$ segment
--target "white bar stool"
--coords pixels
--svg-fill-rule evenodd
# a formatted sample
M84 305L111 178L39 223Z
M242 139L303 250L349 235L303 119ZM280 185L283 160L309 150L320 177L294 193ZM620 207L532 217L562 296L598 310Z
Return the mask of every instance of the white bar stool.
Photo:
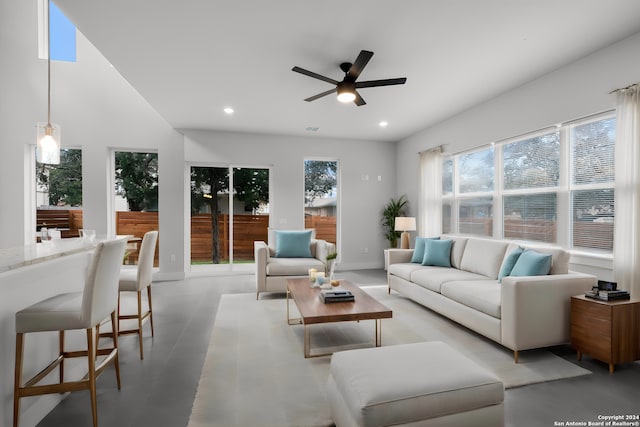
M130 329L124 330L120 329L120 323L118 327L120 335L129 334L137 334L139 341L139 351L141 361L144 357L143 352L142 332L143 322L148 316L150 324L151 335L154 336L151 289L154 258L158 236L158 231L149 231L144 234L140 248L137 269L121 269L119 277L118 320L137 319L137 329ZM137 292L137 314L121 314L120 305L120 292ZM145 287L147 291L148 307L146 312L142 313L142 298L141 294Z
M114 363L118 388L120 390L120 380L117 339L117 333L113 337L113 348L97 349L97 340L94 331L102 321L110 317L114 328L117 332L118 275L124 254L125 239L98 243L89 266L83 291L79 292L60 294L34 304L16 313L15 317L16 331L16 343L13 426L18 427L20 411L20 398L45 394L69 392L89 389L94 427L98 426L97 417L96 379L110 363ZM59 331L59 356L31 379L22 384L22 370L24 347L24 333ZM88 365L88 374L80 380L64 382L64 364L65 358L87 357ZM65 330L86 329L87 350L75 351L64 351ZM42 385L37 384L59 365L59 383ZM107 356L96 366L97 356Z

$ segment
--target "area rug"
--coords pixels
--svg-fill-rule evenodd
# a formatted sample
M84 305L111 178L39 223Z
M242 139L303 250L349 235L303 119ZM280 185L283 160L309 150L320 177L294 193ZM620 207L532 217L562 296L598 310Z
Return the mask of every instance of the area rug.
M281 427L332 426L324 389L329 370L330 356L306 360L303 356L303 325L289 326L286 321L286 301L283 297L255 299L255 294L223 295L221 300L188 427L221 426ZM382 346L427 341L444 341L496 374L508 388L584 375L590 372L563 359L546 350L524 351L520 353L519 363L515 365L511 351L395 293L388 295L386 286L364 287L364 289L393 310L393 318L382 320ZM311 346L313 353L374 346L374 321L311 325ZM296 315L295 305L291 303L291 316Z

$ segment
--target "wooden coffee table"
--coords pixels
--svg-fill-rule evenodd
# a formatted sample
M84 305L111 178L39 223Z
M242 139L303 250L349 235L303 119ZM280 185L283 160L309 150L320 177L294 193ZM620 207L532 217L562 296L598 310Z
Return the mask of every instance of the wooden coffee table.
M288 279L287 284L287 321L289 325L304 325L304 358L326 356L332 353L311 354L310 347L310 341L309 326L314 324L367 320L375 320L375 344L377 348L381 345L381 319L392 318L392 311L355 285L345 280L341 281L340 287L350 290L355 297L355 301L349 302L323 303L319 296L320 288L312 288L308 279ZM290 298L294 301L301 317L292 319L290 316L289 303Z

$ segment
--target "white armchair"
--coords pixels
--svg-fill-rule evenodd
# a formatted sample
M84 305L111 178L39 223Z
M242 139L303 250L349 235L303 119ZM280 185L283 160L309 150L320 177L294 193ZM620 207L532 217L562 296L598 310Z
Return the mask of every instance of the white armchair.
M268 246L266 242L262 241L254 241L254 251L256 270L256 299L259 299L260 292L286 292L286 284L288 279L307 277L309 269L314 268L320 271L324 271L326 264L326 258L329 253L335 252L335 244L322 240L311 240L310 246L312 258L281 258L275 257L275 249Z

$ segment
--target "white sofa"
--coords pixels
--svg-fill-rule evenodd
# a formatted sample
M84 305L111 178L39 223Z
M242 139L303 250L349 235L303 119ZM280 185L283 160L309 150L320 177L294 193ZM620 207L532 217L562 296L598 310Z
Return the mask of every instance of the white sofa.
M256 299L259 299L260 292L286 292L287 280L295 278L308 277L308 270L314 268L319 271L325 271L326 262L326 258L328 254L335 252L335 245L324 240L318 239L313 239L310 243L311 258L281 258L275 257L275 248L262 241L254 241L254 253L256 268Z
M411 262L413 250L389 249L388 281L389 291L393 290L489 338L514 351L514 358L517 364L519 351L562 344L570 341L570 297L584 292L597 284L597 278L591 275L569 271L569 253L561 248L540 247L501 240L443 235L441 239L452 240L452 247L450 257L451 267L426 266ZM548 275L538 276L507 276L498 281L498 276L506 257L519 246L552 255L551 268Z

